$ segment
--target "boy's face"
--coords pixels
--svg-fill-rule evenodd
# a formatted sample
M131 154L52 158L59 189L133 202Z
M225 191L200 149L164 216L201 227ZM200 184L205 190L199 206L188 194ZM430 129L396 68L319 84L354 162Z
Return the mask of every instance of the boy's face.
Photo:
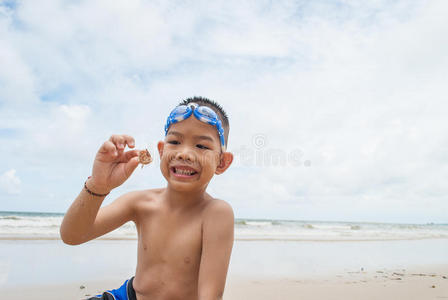
M159 142L158 147L161 160L161 170L170 187L176 190L183 191L201 191L205 189L210 181L214 174L221 174L229 167L233 159L232 153L226 152L221 152L221 145L216 127L202 122L192 116L187 119L171 125L164 141Z

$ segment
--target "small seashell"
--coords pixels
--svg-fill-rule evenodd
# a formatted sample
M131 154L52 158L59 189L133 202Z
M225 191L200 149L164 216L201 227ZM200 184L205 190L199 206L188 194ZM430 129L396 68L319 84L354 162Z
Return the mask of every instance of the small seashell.
M148 150L146 149L142 151L140 151L139 156L139 163L141 163L143 169L143 166L152 162L152 158Z

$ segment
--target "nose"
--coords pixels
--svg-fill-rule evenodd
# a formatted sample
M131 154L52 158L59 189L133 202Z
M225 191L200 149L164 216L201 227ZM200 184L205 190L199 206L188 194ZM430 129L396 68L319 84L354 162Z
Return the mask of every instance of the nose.
M192 151L187 148L189 147L182 147L176 154L175 156L176 160L181 160L193 162L194 160L194 155Z

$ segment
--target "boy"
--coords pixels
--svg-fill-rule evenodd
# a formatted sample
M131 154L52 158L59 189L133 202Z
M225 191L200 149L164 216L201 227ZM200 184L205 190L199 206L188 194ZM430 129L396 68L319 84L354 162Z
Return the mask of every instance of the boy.
M139 163L139 150L124 151L126 146L134 149L134 139L127 135L114 135L100 147L93 165L92 176L85 182L85 186L67 212L61 225L60 232L63 242L72 245L78 245L103 235L131 220L135 223L138 235L138 252L136 274L118 289L109 291L90 299L132 299L145 300L180 299L209 300L222 299L233 242L234 219L232 207L222 200L215 199L206 192L207 185L215 174L222 174L232 163L233 155L225 150L228 138L229 126L227 115L216 102L200 97L185 99L172 111L165 126L165 140L158 143L161 171L167 182L166 188L129 192L116 199L113 203L100 208L102 202L110 190L122 184L132 173Z

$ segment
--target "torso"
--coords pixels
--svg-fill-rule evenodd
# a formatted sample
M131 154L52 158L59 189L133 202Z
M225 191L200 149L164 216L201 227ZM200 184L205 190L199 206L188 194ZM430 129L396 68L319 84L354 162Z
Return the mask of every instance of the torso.
M140 199L136 200L136 207L137 211L136 222L138 234L138 257L136 274L133 283L138 300L197 299L198 295L197 287L202 245L202 213L207 203L183 212L173 212L166 208L160 198L163 189L146 191Z

